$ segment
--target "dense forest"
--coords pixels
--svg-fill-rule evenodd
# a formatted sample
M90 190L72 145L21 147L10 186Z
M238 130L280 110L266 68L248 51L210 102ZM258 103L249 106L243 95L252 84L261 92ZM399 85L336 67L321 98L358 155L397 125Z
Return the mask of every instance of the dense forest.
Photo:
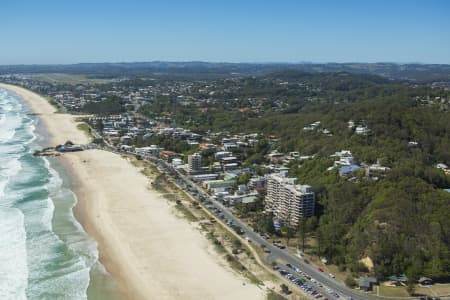
M371 75L362 76L345 73L315 74L290 71L274 73L266 76L246 78L229 82L218 82L215 87L228 84L227 92L214 94L221 101L197 103L189 105L176 105L176 100L169 97L160 98L140 110L142 114L152 116L167 112L179 124L200 132L215 131L227 131L231 133L248 133L257 132L276 137L272 142L262 141L254 147L238 152L248 166L265 161L264 155L270 150L278 150L282 152L298 151L303 155L314 155L313 159L302 162L296 161L290 163L290 175L299 178L300 182L312 185L317 194L318 206L316 213L317 221L307 233L317 239L319 246L316 252L344 268L356 271L361 270L360 259L369 256L374 262L376 275L382 279L390 275L405 273L412 280L424 275L437 280L450 280L450 194L442 189L450 188L450 177L434 166L438 163L450 164L450 118L447 104L429 99L449 99L448 91L431 89L424 87L413 87L406 83ZM330 155L343 149L350 150L359 163L373 164L377 162L391 170L375 180L357 172L352 179L339 176L337 171L326 170L334 163ZM367 135L355 135L355 130L347 126L349 120L368 127L371 132ZM303 127L316 121L321 121L319 129L304 132ZM332 134L323 134L323 129L329 130Z

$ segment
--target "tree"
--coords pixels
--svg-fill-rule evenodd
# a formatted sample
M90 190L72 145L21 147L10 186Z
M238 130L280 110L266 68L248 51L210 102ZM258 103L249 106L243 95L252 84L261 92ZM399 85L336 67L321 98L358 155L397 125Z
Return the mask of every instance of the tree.
M285 232L287 240L287 246L289 246L289 243L290 239L294 237L295 235L295 229L290 226L286 226Z
M249 181L251 176L249 172L245 172L243 173L238 177L237 182L238 185L244 184L248 184Z
M282 293L287 294L291 293L290 292L289 288L286 284L282 284L280 285L282 292Z
M102 132L104 128L103 122L102 120L98 120L96 121L95 122L95 126L94 128L100 133Z
M412 281L408 281L408 283L406 289L409 295L412 296L415 294L415 285Z
M241 248L242 244L241 243L238 239L234 239L233 242L233 247L238 249Z
M348 276L347 276L344 282L345 282L346 286L351 287L349 288L353 288L357 286L357 284L354 278L350 275Z
M306 219L304 218L302 218L299 224L298 230L299 244L299 249L301 244L302 253L303 252L305 251L305 242L307 237L308 231L308 229L306 225Z
M267 233L271 234L275 233L275 230L273 222L273 215L274 214L271 213L267 214L263 214L259 216L254 224L254 227L255 231Z

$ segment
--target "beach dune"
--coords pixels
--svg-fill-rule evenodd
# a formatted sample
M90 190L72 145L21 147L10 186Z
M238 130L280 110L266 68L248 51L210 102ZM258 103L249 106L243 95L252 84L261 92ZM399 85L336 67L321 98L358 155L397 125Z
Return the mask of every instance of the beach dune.
M201 233L185 220L177 217L171 204L149 186L149 180L127 160L116 154L100 150L91 150L65 154L59 158L67 168L73 179L72 186L78 198L76 211L77 217L88 233L98 241L101 261L117 282L122 296L126 299L264 299L265 293L262 289L248 282L245 278L231 270L224 260L217 255ZM50 133L52 142L57 145L69 140L75 143L87 143L88 139L82 131L78 130L73 116L64 114L55 113L55 108L50 105L47 100L36 94L22 88L8 85L0 85L14 92L26 100Z

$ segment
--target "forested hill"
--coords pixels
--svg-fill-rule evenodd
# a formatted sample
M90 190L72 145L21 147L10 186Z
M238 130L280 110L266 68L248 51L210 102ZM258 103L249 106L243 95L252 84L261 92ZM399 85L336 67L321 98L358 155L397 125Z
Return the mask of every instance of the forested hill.
M408 80L423 83L442 81L446 82L450 81L450 65L440 64L407 64L385 63L219 63L197 62L165 62L155 61L153 62L113 63L84 63L65 65L11 65L0 66L0 74L23 73L54 73L87 74L103 77L132 76L149 76L162 75L196 77L221 77L238 76L261 75L288 69L305 72L316 73L323 73L346 72L358 74L369 74L380 75L386 78Z
M274 135L280 140L272 147L282 152L297 150L303 155L315 155L313 159L301 163L295 162L290 164L290 175L299 178L300 182L312 185L318 194L320 211L318 211L319 223L315 233L321 244L321 254L337 264L358 270L357 260L368 255L374 261L376 273L381 279L393 274L407 273L412 279L424 275L437 279L450 279L450 194L442 189L450 187L450 177L435 167L437 163L450 164L450 115L438 106L423 105L415 99L405 99L403 95L386 97L388 98L335 105L326 105L295 114L278 114L263 118L253 119L247 123L248 128ZM338 175L336 170L332 171L326 170L334 164L330 154L346 149L352 152L358 163L372 164L377 162L391 170L376 180L366 178L365 172L358 172L350 179ZM355 134L348 126L348 120L362 121L371 130L368 136ZM304 126L320 120L320 128L313 131L303 131ZM332 131L332 136L323 134L322 127Z

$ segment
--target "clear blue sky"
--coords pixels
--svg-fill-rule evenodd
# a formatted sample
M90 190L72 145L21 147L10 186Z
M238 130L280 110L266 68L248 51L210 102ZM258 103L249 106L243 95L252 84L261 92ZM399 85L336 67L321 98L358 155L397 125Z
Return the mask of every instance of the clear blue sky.
M399 62L450 63L450 1L444 0L353 0L312 0L308 1L266 0L163 0L157 1L115 0L9 0L0 2L0 64L32 64L92 62L148 61L159 60L170 61L273 62Z

